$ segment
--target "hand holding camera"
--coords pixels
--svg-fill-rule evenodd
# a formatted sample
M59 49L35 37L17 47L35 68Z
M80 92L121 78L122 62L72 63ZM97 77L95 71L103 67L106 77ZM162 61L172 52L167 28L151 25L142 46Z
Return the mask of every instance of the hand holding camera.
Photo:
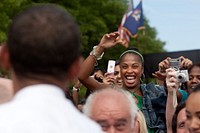
M177 78L177 72L172 68L168 68L166 71L166 84L168 91L169 92L173 92L173 91L178 89L179 85Z
M176 72L176 76L179 83L183 83L189 81L188 69L187 71L187 69L183 70L181 70L181 65L182 67L182 68L186 68L182 66L184 66L187 62L188 61L182 61L180 60L184 58L185 59L183 56L182 58L170 59L169 60L169 64L170 68L173 68Z
M166 58L166 59L159 63L159 71L154 74L153 73L154 77L159 78L161 74L164 75L166 73L166 69L171 68L172 68L176 71L178 80L180 83L185 82L187 82L189 79L188 73L187 69L192 65L192 61L187 58L184 58L182 55L181 57L173 59L169 57ZM165 76L161 76L163 77Z
M115 65L115 61L114 60L110 60L108 61L107 72L104 76L103 82L107 84L113 85L115 81L114 77Z

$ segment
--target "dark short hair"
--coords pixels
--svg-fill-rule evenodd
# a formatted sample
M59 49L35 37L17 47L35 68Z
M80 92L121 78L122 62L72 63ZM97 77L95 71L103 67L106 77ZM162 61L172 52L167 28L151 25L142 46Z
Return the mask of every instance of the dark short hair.
M65 10L58 6L51 4L44 4L30 7L25 10L16 16L13 21L10 28L8 35L8 41L7 41L10 54L11 63L17 75L25 76L36 75L40 74L43 75L50 75L56 77L63 77L68 71L71 65L80 55L80 45L81 41L79 28L70 15Z
M135 47L129 47L126 51L121 54L119 58L119 62L120 64L123 58L126 54L130 54L137 55L139 57L143 67L144 67L144 59L142 55L139 51L140 50Z
M194 64L188 68L188 72L189 74L194 67L199 67L200 69L200 63L195 63L197 64Z
M185 102L182 102L178 104L174 113L172 120L172 132L175 133L177 132L177 118L180 111L184 108L185 108L186 104Z
M114 61L116 62L115 65L115 66L119 65L120 61L119 63L119 60Z

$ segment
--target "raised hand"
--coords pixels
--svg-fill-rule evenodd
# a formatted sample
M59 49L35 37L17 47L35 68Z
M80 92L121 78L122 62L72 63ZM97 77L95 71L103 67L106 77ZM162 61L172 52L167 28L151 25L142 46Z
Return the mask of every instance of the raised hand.
M106 73L104 74L103 83L110 85L114 85L115 82L114 75L108 74L110 73Z
M192 63L193 64L191 60L182 56L178 58L182 60L181 61L180 68L184 69L188 69L191 65L192 67Z
M117 39L119 38L119 33L117 32L111 32L113 33L106 34L103 36L99 44L99 46L103 47L105 49L115 46L116 44L120 43L121 40Z
M173 90L177 90L179 86L179 84L177 78L176 71L172 68L168 68L170 69L166 69L166 84L168 91L168 92L172 92Z
M165 73L166 69L168 69L170 67L169 60L172 58L168 57L166 59L159 63L159 70L161 73Z

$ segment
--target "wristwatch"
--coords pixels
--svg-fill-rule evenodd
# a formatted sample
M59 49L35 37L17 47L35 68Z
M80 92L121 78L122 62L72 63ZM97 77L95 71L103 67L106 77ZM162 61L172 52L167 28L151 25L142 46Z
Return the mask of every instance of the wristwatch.
M101 60L104 54L104 52L100 55L97 54L96 50L97 46L94 46L92 52L91 50L90 55L93 55L96 59L97 60Z

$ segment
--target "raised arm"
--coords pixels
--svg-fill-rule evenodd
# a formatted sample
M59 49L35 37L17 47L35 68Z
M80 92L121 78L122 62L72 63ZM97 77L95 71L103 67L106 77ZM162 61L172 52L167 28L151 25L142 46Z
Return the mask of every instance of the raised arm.
M107 84L101 83L95 80L94 78L90 77L90 75L92 72L93 71L98 59L102 57L101 56L104 52L105 50L114 46L121 41L117 39L119 35L119 33L117 32L112 32L114 33L105 34L102 38L99 44L93 48L93 50L83 63L80 71L79 78L79 79L83 85L87 88L91 90L94 90L106 87L109 85Z
M178 89L179 85L179 83L178 83L175 70L171 68L170 68L166 70L166 84L168 92L167 98L166 111L166 121L167 129L167 133L172 133L172 118L175 111L175 109L177 105L177 95L176 93Z

